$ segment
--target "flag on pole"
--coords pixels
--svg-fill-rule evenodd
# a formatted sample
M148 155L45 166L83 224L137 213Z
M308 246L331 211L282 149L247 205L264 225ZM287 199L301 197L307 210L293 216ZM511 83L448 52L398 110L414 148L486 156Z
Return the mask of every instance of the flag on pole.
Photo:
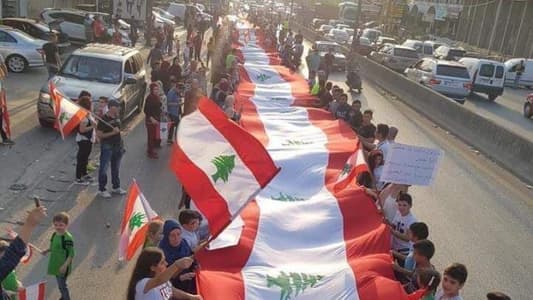
M361 144L359 143L358 149L349 157L344 166L336 182L334 188L336 192L343 189L347 186L361 173L369 170L366 162Z
M89 113L88 111L70 100L70 99L57 90L53 82L50 80L49 87L50 95L53 101L55 114L57 122L56 125L61 134L63 139L70 134Z
M3 87L0 92L0 107L2 122L2 128L4 132L5 132L8 138L11 138L10 125L9 114L7 108L6 91Z
M199 101L197 110L182 119L176 138L177 142L173 152L170 165L177 177L193 200L195 205L206 218L209 224L211 236L216 237L246 205L251 200L269 183L279 170L262 144L253 136L237 124L231 121L214 102L205 97Z
M26 287L22 290L18 292L18 299L21 300L45 300L45 292L46 282L41 282L36 284Z
M130 260L134 255L136 251L144 242L149 222L159 218L158 214L153 210L138 186L135 180L134 180L129 189L127 200L121 226L121 236L119 244L119 260Z

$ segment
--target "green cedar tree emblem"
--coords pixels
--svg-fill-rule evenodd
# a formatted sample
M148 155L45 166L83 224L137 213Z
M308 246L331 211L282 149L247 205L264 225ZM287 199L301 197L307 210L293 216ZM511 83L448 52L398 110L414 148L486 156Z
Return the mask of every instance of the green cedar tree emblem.
M229 176L233 170L235 166L235 155L220 155L211 160L212 164L213 163L217 170L215 174L211 175L212 179L216 183L218 179L220 179L225 183L227 183Z
M290 202L303 201L304 199L302 198L290 195L281 192L280 191L279 196L271 196L271 199L274 200L279 201Z
M341 176L348 174L352 169L352 165L347 163L348 164L345 164L341 173Z
M132 232L136 227L141 227L144 223L145 216L143 213L137 212L131 217L131 218L129 221L129 228Z
M283 144L282 142L282 146L297 146L310 144L312 143L308 141L294 140L286 140Z
M62 112L60 115L59 120L60 124L65 124L70 119L67 113L66 112Z
M257 81L258 80L262 82L263 82L271 78L271 76L269 76L263 73L262 73L256 76Z
M311 275L303 273L296 273L292 272L288 274L282 271L277 277L274 277L267 275L267 287L271 287L275 286L281 288L280 300L288 300L292 299L305 291L306 289L315 287L315 285L324 277L321 275Z

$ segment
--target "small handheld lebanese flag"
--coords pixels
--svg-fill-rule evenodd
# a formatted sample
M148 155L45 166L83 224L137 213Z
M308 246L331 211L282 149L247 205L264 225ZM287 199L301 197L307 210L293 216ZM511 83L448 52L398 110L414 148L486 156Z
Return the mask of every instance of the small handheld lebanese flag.
M53 101L55 114L56 118L56 125L61 134L63 139L70 134L89 113L88 111L70 100L70 99L57 90L53 82L50 80L49 87L50 95Z
M344 189L347 186L361 173L369 170L364 155L363 150L360 143L359 144L358 149L349 157L340 174L334 186L334 190L337 191Z
M135 179L129 189L129 190L124 213L121 226L121 236L119 244L119 260L130 260L134 255L136 251L144 242L149 222L159 218L158 214L153 210L138 186Z
M18 293L18 299L21 300L45 300L45 292L46 282L41 282L37 284L36 284L26 287Z
M2 122L2 128L3 130L6 134L8 138L11 138L10 125L9 114L8 114L6 97L6 93L5 89L2 88L0 92L0 107Z
M199 101L198 109L181 120L170 164L177 177L193 200L195 205L206 218L212 238L216 237L239 213L249 201L255 197L272 179L279 171L269 154L259 141L237 124L230 120L220 108L212 101L205 97Z

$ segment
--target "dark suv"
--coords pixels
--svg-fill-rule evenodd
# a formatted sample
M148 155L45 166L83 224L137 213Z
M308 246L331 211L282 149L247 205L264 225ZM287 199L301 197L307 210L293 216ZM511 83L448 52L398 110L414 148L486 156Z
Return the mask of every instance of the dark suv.
M106 44L90 44L73 52L65 62L58 74L51 79L55 84L58 90L73 100L77 100L80 91L87 90L92 94L93 105L95 109L99 97L104 96L118 101L122 104L120 112L122 121L134 113L142 111L146 87L146 72L143 59L139 51L135 49ZM48 89L48 82L42 86L37 103L38 118L41 125L48 126L55 124L55 117Z

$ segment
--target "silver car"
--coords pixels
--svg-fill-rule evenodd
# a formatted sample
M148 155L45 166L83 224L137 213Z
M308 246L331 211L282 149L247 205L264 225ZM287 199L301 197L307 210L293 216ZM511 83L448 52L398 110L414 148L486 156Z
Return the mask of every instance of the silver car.
M22 72L29 67L34 67L43 66L44 64L42 56L42 47L47 41L36 39L21 31L7 26L0 26L0 53L4 57L6 65L11 72L18 73Z
M57 75L51 79L55 84L58 90L73 100L77 100L79 93L83 90L90 92L93 101L97 101L102 96L118 101L120 105L120 116L122 120L136 112L142 111L146 87L146 72L143 59L139 51L135 49L120 46L104 44L88 44L87 46L74 51L65 62ZM38 118L41 125L47 127L53 125L55 121L55 115L49 93L48 82L42 86L37 103ZM95 109L97 104L93 102L93 106Z
M405 70L406 76L410 79L426 86L438 92L451 97L460 102L463 103L466 96L470 94L472 86L472 82L468 71L466 67L458 62L439 60L431 58L425 58Z
M399 72L403 72L406 68L417 62L419 58L418 54L415 49L408 47L389 44L385 44L380 50L372 52L370 55L371 59L375 60L376 62L380 63L389 68Z

